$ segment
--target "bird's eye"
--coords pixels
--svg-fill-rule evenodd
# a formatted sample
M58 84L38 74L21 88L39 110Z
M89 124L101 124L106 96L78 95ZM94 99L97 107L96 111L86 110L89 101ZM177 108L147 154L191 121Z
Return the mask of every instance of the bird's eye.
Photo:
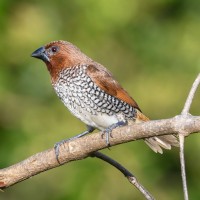
M51 48L51 49L53 53L56 53L58 51L58 47L54 46Z

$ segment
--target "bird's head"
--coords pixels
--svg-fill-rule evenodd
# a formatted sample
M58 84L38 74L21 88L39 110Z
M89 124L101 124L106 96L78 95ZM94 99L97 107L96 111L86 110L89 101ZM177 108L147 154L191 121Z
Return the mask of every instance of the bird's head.
M92 60L84 54L75 46L69 42L59 40L59 41L50 42L50 43L46 45L39 48L33 52L31 56L40 59L45 62L46 65L53 79L56 79L57 74L63 69L72 67L79 64L87 64L91 62L92 62Z

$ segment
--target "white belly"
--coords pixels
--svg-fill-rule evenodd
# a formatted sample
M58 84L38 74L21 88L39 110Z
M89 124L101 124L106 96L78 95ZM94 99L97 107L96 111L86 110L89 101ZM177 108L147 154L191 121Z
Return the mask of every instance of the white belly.
M76 109L75 109L68 104L67 105L65 104L68 109L69 109L71 113L81 120L83 122L88 125L98 129L101 130L103 130L108 127L112 125L113 124L117 123L119 120L117 116L115 115L110 116L104 113L98 112L85 111L88 109L84 109L81 107L77 106Z
M86 118L84 119L86 119L85 123L93 127L95 127L101 130L103 130L108 127L112 125L113 124L117 123L119 121L115 115L111 116L108 115L103 113L99 113L96 115L92 115L88 114ZM82 121L84 121L83 119Z

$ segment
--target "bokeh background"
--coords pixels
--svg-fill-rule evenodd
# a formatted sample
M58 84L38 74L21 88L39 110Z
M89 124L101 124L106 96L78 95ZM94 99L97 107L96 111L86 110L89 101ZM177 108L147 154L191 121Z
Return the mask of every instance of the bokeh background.
M0 123L0 168L6 167L22 160L36 153L52 147L56 142L79 133L85 130L85 126L68 112L56 96L50 84L50 78L45 66L41 61L31 58L30 54L37 48L53 40L67 40L75 44L85 53L111 70L116 78L138 103L145 114L153 119L159 119L172 117L180 113L192 84L200 70L200 2L196 0L144 0L140 1L126 0L98 0L75 0L71 1L63 0L54 1L50 0L28 0L0 0ZM89 158L84 160L71 163L41 174L7 189L4 193L0 193L0 200L36 199L41 200L57 199L62 200L66 199L83 200L87 199L106 200L113 199L118 200L143 199L142 195L128 183L128 182L120 173L110 166L94 158ZM179 151L177 147L170 151L165 151L164 155L155 154L141 141L137 141L111 148L111 151L105 149L104 152L117 160L134 173L140 181L158 199L166 200L173 199L183 199L179 160ZM200 155L200 138L198 134L194 134L186 139L185 151L189 194L191 199L200 199L199 183L200 177ZM190 112L195 115L200 115L200 88L198 90Z

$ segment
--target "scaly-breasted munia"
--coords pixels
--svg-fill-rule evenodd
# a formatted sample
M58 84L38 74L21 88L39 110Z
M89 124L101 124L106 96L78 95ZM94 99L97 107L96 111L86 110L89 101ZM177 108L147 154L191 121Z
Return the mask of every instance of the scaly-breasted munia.
M94 61L79 50L77 47L70 43L65 41L54 41L38 49L32 53L32 57L38 58L44 61L51 76L51 81L56 93L63 103L70 111L74 115L87 125L88 130L70 139L80 137L97 129L102 130L104 134L105 132L107 145L109 145L109 135L113 128L127 124L128 121L137 122L146 121L150 120L142 112L137 104L113 77L111 73L102 65ZM178 146L178 142L176 137L172 135L153 137L145 139L145 141L152 150L156 152L162 153L162 147L166 149L171 149L171 146ZM67 140L63 140L55 145L56 156L58 160L59 150L59 145Z

